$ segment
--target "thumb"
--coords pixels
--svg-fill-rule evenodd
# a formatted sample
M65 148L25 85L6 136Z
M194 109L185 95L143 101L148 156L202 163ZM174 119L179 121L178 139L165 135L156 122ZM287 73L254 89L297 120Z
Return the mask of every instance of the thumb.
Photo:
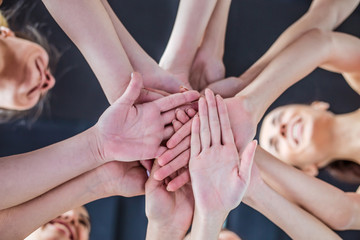
M258 141L254 140L247 145L244 151L241 156L239 171L239 176L246 181L249 181L250 179L253 162L256 148L257 146L257 142Z
M143 87L143 82L141 74L137 73L138 72L133 72L131 75L131 79L129 84L124 93L119 99L120 102L126 105L130 105L128 106L134 105L135 101L139 98L141 91L141 90Z

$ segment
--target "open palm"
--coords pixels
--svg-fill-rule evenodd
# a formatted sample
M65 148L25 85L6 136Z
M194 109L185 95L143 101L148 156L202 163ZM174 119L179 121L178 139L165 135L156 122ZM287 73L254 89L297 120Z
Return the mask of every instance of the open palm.
M193 91L171 95L154 101L142 104L134 105L140 94L142 86L142 79L140 74L134 73L131 81L123 96L118 99L112 106L108 108L100 118L96 126L98 131L98 138L99 150L105 161L117 160L128 161L140 160L153 158L161 154L164 149L160 145L161 141L172 131L171 127L166 128L166 125L171 123L175 116L174 108L190 102L198 98L198 93Z

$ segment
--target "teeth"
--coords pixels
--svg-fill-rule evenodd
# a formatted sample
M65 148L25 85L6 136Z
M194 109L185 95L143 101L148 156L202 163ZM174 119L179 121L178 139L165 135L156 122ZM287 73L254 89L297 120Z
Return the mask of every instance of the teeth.
M300 133L300 125L299 123L295 123L292 130L293 137L294 139L297 144L299 143Z

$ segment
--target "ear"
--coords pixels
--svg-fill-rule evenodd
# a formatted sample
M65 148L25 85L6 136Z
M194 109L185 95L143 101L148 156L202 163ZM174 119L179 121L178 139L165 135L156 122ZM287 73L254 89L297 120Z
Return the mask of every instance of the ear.
M311 176L317 176L318 174L318 167L314 164L312 164L307 166L303 168L302 167L302 171Z
M311 107L317 110L323 110L325 111L329 109L330 105L329 103L321 101L315 101L311 103Z

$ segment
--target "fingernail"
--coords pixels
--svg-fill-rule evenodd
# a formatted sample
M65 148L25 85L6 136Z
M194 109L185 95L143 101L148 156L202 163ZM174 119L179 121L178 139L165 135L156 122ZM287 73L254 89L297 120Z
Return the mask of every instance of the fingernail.
M132 71L131 76L132 79L134 75L134 74Z

